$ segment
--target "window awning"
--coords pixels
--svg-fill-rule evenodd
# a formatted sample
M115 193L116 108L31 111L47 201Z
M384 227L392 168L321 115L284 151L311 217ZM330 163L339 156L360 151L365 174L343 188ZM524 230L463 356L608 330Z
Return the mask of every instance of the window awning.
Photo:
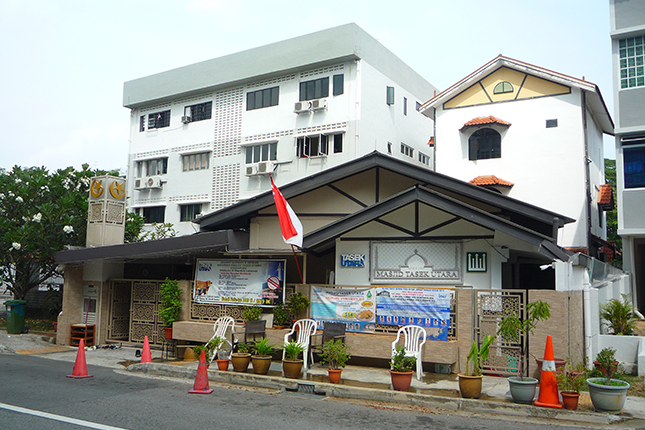
M495 117L491 115L486 117L478 117L471 120L465 123L460 130L462 132L466 129L470 127L480 126L485 125L491 125L495 124L507 127L511 126L511 123L502 120Z

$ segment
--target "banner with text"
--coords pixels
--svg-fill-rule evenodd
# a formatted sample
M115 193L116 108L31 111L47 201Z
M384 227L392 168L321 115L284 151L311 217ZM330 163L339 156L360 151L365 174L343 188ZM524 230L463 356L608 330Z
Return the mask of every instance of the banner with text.
M267 306L273 306L283 302L284 295L285 269L286 262L282 260L198 260L195 275L194 300L199 303L231 304Z
M417 325L425 328L428 335L428 340L448 340L448 330L450 326L450 307L452 291L435 289L407 287L377 287L377 323L387 325Z
M346 330L354 332L375 332L375 312L376 308L375 299L375 289L371 287L341 288L330 288L311 286L311 313L312 319L316 320L319 327L321 327L323 322L344 322L346 325Z

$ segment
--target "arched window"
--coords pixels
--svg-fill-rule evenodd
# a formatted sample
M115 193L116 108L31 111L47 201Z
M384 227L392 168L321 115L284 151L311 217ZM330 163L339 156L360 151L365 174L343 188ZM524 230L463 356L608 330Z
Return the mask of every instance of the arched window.
M497 84L494 88L493 94L497 94L509 93L513 92L513 87L511 83L506 81L502 81Z
M469 139L469 160L477 160L484 159L501 158L501 135L496 131L490 128L484 128L474 132Z

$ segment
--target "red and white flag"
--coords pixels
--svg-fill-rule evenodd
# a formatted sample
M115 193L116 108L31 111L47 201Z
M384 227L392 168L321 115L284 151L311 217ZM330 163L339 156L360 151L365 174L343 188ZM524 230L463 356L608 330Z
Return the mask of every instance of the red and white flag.
M303 237L303 228L300 221L278 188L274 183L272 177L270 177L271 181L272 190L279 220L282 236L285 243L302 247Z

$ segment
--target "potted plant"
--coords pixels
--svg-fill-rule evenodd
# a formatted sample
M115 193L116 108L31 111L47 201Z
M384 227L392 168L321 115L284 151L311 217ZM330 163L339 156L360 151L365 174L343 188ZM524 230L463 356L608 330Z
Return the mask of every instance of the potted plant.
M393 389L399 391L408 391L411 384L412 376L414 372L414 367L416 364L416 357L406 356L406 349L402 346L397 346L394 355L391 360L391 365L390 372Z
M497 334L504 342L519 342L521 332L523 335L532 334L535 327L539 321L544 321L550 319L550 306L548 303L538 300L527 305L526 314L526 318L522 319L514 312L510 316L505 316L499 326ZM514 401L518 403L522 403L531 404L535 396L536 388L539 382L536 378L524 377L522 373L522 346L520 346L519 356L518 361L517 376L508 378L511 395Z
M614 335L633 335L636 322L638 321L638 318L634 312L634 308L630 300L628 295L622 294L622 300L612 299L600 306L600 315Z
M283 374L287 378L299 378L303 364L303 360L299 358L305 349L304 345L294 340L292 340L284 344Z
M330 339L322 345L321 360L321 364L328 364L328 372L330 383L340 383L342 369L346 366L347 361L351 358L351 354L349 352L349 346L340 339Z
M473 341L471 349L467 357L466 370L466 374L459 374L459 387L462 398L479 398L482 388L482 365L488 358L490 347L496 336L486 335L483 340L481 347L478 347L477 341ZM472 371L470 364L472 361Z
M249 353L249 348L247 344L243 343L237 343L237 351L231 354L231 362L233 366L234 371L239 372L246 372L251 361L251 353Z
M282 329L290 322L292 318L288 308L284 304L280 304L273 308L273 317L274 315L273 324L274 328L278 329Z
M577 409L581 388L584 386L585 380L583 376L585 369L584 364L581 362L572 368L560 373L556 374L556 378L559 390L563 401L563 405L565 409L573 410Z
M614 413L620 413L624 405L628 388L631 384L616 378L614 378L618 368L618 363L615 357L615 350L612 348L605 348L596 355L597 366L603 373L605 377L594 378L590 378L586 380L592 402L596 411Z
M253 365L254 373L259 374L267 374L269 370L271 363L271 354L275 345L269 343L268 339L263 337L258 340L254 342L254 344L252 348L254 353L251 357L251 361Z
M246 321L255 321L260 319L260 316L262 312L260 307L259 307L255 305L253 306L249 306L245 307L242 311L242 318Z
M295 292L289 299L287 307L289 311L293 318L296 318L307 310L310 304L309 298L299 292Z
M210 362L214 359L217 361L218 367L219 370L224 371L228 369L230 358L230 351L226 351L221 348L225 341L222 337L217 336L212 339L206 344L206 348Z
M165 335L166 339L172 339L172 325L179 317L182 306L181 295L181 290L178 281L166 278L160 288L160 297L159 318L164 323L165 329Z

